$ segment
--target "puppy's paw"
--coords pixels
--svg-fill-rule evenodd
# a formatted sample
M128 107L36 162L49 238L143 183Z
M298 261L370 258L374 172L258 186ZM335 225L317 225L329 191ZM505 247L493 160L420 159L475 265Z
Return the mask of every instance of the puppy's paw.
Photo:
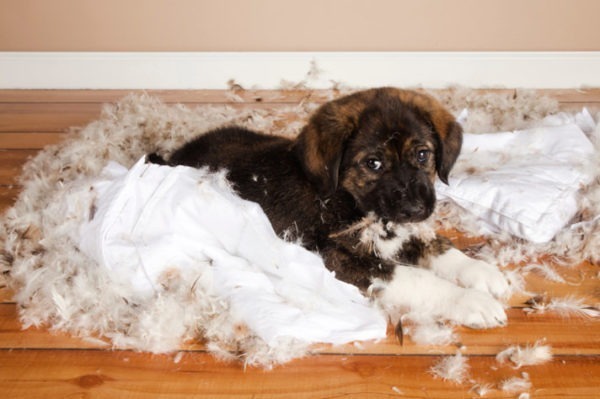
M469 259L470 262L467 262L461 266L456 277L457 283L463 287L476 289L482 291L487 292L497 298L503 298L507 297L510 291L508 282L502 272L496 267L480 260L473 259Z
M510 292L510 288L507 280L503 273L495 266L483 261L471 258L456 249L451 249L442 255L433 259L431 267L436 275L466 288L471 288L488 293L497 298L505 298L509 296Z
M378 303L390 314L407 311L429 318L446 320L473 328L486 328L501 327L507 323L507 318L502 304L486 292L475 289L461 287L447 280L436 276L433 271L404 266L397 266L390 281L374 280L370 290L375 296Z
M488 294L479 290L473 289L458 288L452 298L448 298L447 308L442 317L458 324L466 326L470 328L479 329L501 327L507 325L507 317L502 304Z

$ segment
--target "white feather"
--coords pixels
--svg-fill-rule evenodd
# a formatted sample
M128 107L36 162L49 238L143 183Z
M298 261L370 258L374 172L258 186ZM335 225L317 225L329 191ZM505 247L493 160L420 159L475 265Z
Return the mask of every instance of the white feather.
M494 389L492 384L480 383L478 383L471 388L470 391L473 392L480 397L484 397Z
M530 301L530 306L523 310L529 313L539 313L552 312L566 318L573 316L580 317L586 317L595 318L600 317L600 309L596 306L587 305L584 299L575 297L573 295L560 298L553 298L549 300L544 298L538 299L535 298Z
M550 266L546 264L542 263L543 264L531 264L524 267L521 269L526 273L533 272L537 272L543 277L549 280L556 282L562 283L566 283L565 279Z
M528 295L526 294L532 295L532 293L527 292L526 288L526 283L521 271L518 269L508 270L510 269L504 269L503 273L505 277L508 282L510 290L510 295L521 294Z
M393 392L399 395L403 395L405 393L402 390L395 386L391 386L393 387L391 388Z
M552 351L550 346L542 344L542 341L538 341L532 345L527 345L523 347L517 345L511 346L497 354L496 358L498 362L503 363L509 361L513 363L517 369L523 366L537 365L545 363L552 359Z
M404 315L401 319L403 323L407 320L410 324L406 325L403 324L403 332L413 340L416 344L423 345L448 345L458 341L458 337L452 325L440 322L427 317L418 316L413 313Z
M563 317L567 317L571 315L590 317L595 318L600 317L600 310L598 307L585 304L585 300L574 296L569 296L561 298L553 298L550 302L548 309L556 312Z
M173 362L176 364L180 363L184 355L184 352L182 351L178 351L173 358Z
M430 372L435 376L441 378L446 381L450 381L456 383L462 383L467 378L469 370L469 366L466 358L459 351L453 356L445 356L437 363L431 367Z
M500 383L500 389L505 392L510 393L515 393L520 392L527 391L531 389L532 385L529 379L529 375L523 372L522 377L512 377L508 379L504 380Z

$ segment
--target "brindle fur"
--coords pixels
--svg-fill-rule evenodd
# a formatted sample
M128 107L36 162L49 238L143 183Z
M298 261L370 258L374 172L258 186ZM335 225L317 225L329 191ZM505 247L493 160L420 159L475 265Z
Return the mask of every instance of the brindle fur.
M390 88L381 88L358 92L324 104L314 114L296 139L265 135L239 127L227 127L203 134L173 153L166 164L228 169L228 178L242 198L260 203L276 232L282 236L299 238L305 247L319 252L324 258L326 266L342 280L366 290L373 277L390 278L397 261L411 264L425 264L429 254L441 253L447 244L442 238L428 242L413 236L403 247L394 261L384 261L358 243L356 234L340 234L369 215L397 223L422 221L432 213L435 201L433 185L436 173L444 182L459 153L463 132L451 115L433 98L421 93ZM153 156L152 161L160 162L159 157ZM384 166L375 170L378 161Z

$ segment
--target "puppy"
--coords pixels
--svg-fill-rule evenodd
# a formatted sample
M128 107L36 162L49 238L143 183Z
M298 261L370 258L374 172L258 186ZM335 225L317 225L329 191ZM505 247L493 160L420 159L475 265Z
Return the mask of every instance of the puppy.
M486 328L505 325L506 317L503 307L494 297L504 297L508 291L508 285L503 275L496 267L467 257L421 222L432 214L435 204L434 180L438 177L447 184L449 173L459 154L462 141L462 129L452 116L433 98L421 93L390 88L378 88L355 93L324 104L312 116L296 139L265 135L238 127L227 127L203 134L174 152L166 162L156 155L149 156L152 162L227 170L229 179L241 197L260 204L278 234L288 239L299 239L305 247L322 255L326 265L338 278L374 295L389 312L412 311L475 328Z

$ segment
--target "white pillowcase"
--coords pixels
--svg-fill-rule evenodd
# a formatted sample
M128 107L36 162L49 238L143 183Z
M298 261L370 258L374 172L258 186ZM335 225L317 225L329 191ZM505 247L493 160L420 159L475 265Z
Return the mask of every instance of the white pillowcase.
M448 186L438 181L435 185L439 200L450 199L479 218L480 232L484 234L504 231L536 243L548 242L571 220L578 210L577 194L581 187L591 182L595 174L590 165L595 152L594 147L582 129L591 130L595 125L590 115L585 111L573 117L559 115L546 119L541 127L520 131L483 134L465 134L461 153L450 176Z

